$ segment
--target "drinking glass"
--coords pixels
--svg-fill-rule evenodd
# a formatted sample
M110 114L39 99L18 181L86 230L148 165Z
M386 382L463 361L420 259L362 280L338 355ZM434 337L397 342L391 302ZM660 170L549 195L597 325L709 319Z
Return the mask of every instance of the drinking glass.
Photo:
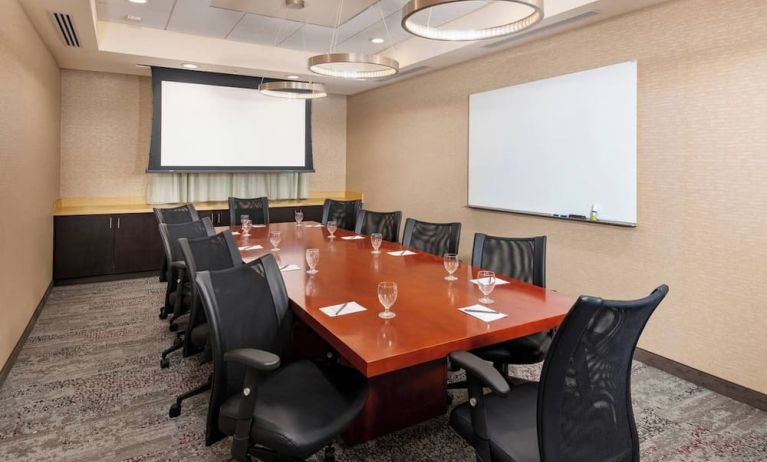
M370 253L376 254L380 254L381 252L379 249L381 245L382 241L382 234L380 233L372 233L370 237L372 246L374 250Z
M378 294L379 302L384 306L384 311L379 313L378 316L384 319L390 319L396 316L396 314L390 311L390 307L396 302L397 296L397 284L394 282L382 282L378 284Z
M489 271L483 271L478 271L478 286L480 290L484 296L479 299L479 303L490 304L495 301L488 297L493 292L496 282L495 272Z
M277 251L281 250L278 247L278 246L281 240L281 235L280 231L270 231L269 234L269 240L273 247L271 250L273 251Z
M454 281L459 279L452 274L458 270L459 264L457 254L449 253L443 254L443 265L446 270L449 274L443 279L450 281Z
M250 231L252 227L252 222L250 219L244 218L246 219L241 219L241 225L243 232L243 236L248 236L250 235Z
M295 210L294 217L295 215L295 221L297 226L301 226L301 225L303 218L303 214L302 210Z
M240 220L241 224L244 220L250 220L250 219L249 215L244 214L240 216Z
M337 223L335 220L331 220L327 222L327 229L329 233L329 238L334 239L335 237L334 233L337 229Z
M318 264L320 255L319 254L319 249L314 248L306 249L306 259L309 270L306 272L309 274L315 274L319 272L316 268Z

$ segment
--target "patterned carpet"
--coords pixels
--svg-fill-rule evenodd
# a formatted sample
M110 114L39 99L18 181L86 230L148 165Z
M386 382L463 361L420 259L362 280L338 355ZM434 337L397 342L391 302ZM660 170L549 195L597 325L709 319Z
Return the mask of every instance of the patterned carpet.
M171 461L228 461L229 440L206 448L203 439L207 394L186 401L181 417L171 420L166 413L174 395L201 381L209 374L209 365L200 365L195 358L182 359L174 354L170 369L159 369L159 352L170 344L173 336L156 316L163 296L163 285L153 278L55 288L7 381L0 390L0 461ZM767 461L767 414L636 362L633 369L633 398L644 461ZM340 461L474 461L473 451L449 428L444 417L354 448L338 447L337 456ZM516 372L535 376L534 368Z

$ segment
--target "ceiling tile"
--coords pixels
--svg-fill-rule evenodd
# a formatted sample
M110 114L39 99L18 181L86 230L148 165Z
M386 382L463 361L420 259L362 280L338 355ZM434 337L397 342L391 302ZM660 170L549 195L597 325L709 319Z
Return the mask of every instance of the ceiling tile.
M210 6L210 0L179 0L174 9L167 29L172 31L221 38L225 38L240 20L243 19L244 13Z
M174 4L176 0L153 0L145 4L136 4L123 0L100 0L97 4L97 16L100 20L114 22L129 24L145 27L164 29L167 23ZM142 17L140 22L131 21L127 19L127 15Z
M269 45L279 44L293 34L300 28L302 24L298 22L288 20L273 18L248 13L244 19L240 21L228 37L232 40Z
M319 26L311 24L304 24L297 31L279 44L280 47L302 50L309 50L319 52L327 52L330 48L333 29L329 27Z

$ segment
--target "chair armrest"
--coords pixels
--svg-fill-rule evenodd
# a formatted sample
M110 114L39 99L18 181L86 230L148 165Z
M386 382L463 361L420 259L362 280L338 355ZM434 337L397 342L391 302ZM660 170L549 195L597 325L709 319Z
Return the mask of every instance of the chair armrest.
M185 269L186 267L186 262L182 260L177 260L179 261L175 261L171 262L171 267L179 269Z
M238 363L261 372L268 372L277 369L280 365L280 357L267 351L249 348L243 348L230 351L224 354L224 360L228 362L233 362Z
M455 352L450 354L450 359L452 363L466 370L467 374L471 375L479 379L482 384L490 389L496 394L502 396L507 396L510 391L510 387L508 383L500 373L488 362L471 353L462 351L463 352Z

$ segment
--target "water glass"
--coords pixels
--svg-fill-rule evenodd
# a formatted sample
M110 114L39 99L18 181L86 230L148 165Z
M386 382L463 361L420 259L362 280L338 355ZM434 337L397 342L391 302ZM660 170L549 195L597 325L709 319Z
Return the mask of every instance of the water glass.
M252 227L252 222L250 219L246 218L245 219L241 219L241 225L243 233L243 236L248 236L250 235L250 231Z
M273 247L271 250L273 251L277 251L281 250L278 247L278 246L281 240L281 235L280 231L270 231L269 234L269 240Z
M245 220L250 220L250 219L249 215L244 214L240 216L240 223L243 224L241 223Z
M489 271L483 271L478 271L478 280L477 280L479 289L483 293L483 297L479 299L479 303L490 304L495 301L488 297L493 292L496 282L495 272Z
M320 255L319 254L319 249L314 248L306 249L306 259L309 270L306 272L309 274L315 274L319 272L316 268L318 264Z
M457 254L447 253L443 255L443 265L448 274L444 279L450 281L454 281L459 279L453 275L457 270L459 266L459 262Z
M378 296L379 302L384 306L384 311L379 313L378 316L384 319L390 319L396 316L396 314L390 311L391 306L396 302L398 291L396 282L380 282L378 285Z
M337 229L337 223L335 220L331 220L327 222L327 228L329 235L330 240L335 238L334 234Z
M379 249L381 245L382 241L382 234L380 233L372 233L370 236L372 246L374 250L370 253L376 254L380 254L381 252Z
M302 210L295 210L294 217L295 215L295 221L297 226L301 226L301 224L303 220L303 214Z

